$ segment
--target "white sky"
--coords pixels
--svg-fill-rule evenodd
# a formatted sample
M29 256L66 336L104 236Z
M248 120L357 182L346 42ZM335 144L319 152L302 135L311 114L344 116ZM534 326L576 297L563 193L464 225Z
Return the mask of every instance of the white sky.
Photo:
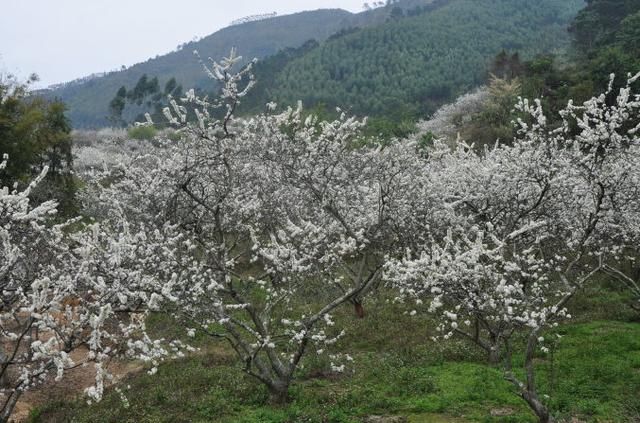
M249 15L276 12L280 15L322 8L340 8L354 12L360 11L365 0L273 0L267 1L247 0L48 0L0 0L0 73L12 73L24 78L35 71L41 78L40 86L63 82L94 73L112 70L137 63L172 50L178 45L198 37L206 36L227 25L233 20Z

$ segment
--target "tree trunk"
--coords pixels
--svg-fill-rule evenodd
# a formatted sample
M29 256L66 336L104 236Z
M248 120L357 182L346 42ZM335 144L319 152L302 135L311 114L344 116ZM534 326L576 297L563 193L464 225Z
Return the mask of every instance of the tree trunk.
M14 409L20 396L22 392L17 390L16 390L11 393L9 397L5 402L2 410L0 414L0 423L9 422Z
M492 349L492 350L489 351L488 358L490 365L495 367L496 366L500 364L500 356L498 351Z
M356 318L363 319L365 316L365 312L363 306L361 302L357 300L354 300L353 302L356 316L358 317Z
M546 406L538 398L535 380L534 353L537 345L540 329L535 329L530 333L525 354L525 366L526 384L523 388L522 392L522 396L537 416L541 423L553 423L554 420Z
M1 348L0 351L0 388L7 388L8 386L8 377L7 373L8 367L6 364L8 357Z
M500 348L496 345L492 345L489 350L488 353L488 359L491 366L498 366L500 363L501 353Z
M538 399L536 395L525 391L522 394L522 396L539 419L540 423L554 423L554 420L549 411Z
M283 405L287 404L290 400L289 393L289 382L278 381L272 383L268 386L269 392L269 403L273 405Z

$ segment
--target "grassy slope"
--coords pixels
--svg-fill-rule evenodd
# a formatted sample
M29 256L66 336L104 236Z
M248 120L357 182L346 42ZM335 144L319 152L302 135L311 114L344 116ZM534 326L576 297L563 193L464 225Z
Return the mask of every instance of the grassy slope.
M535 418L498 371L485 365L482 356L474 348L463 342L435 343L429 340L431 324L427 319L402 315L402 309L390 304L370 305L368 318L357 322L346 309L339 318L347 325L348 336L339 344L342 351L350 353L356 360L350 371L342 375L322 373L326 363L314 358L307 361L301 380L292 390L293 402L285 408L276 408L265 405L266 391L243 375L234 364L233 355L221 344L209 345L206 340L198 340L210 352L197 357L163 365L155 376L139 375L122 382L131 404L128 409L123 406L117 394L110 392L102 403L90 407L81 402L55 402L33 413L32 421L123 422L202 422L211 421L234 422L357 422L368 415L407 415L412 422L535 422ZM636 317L624 305L625 294L600 285L581 295L571 307L581 316L581 320L559 328L554 334L546 334L547 339L556 339L555 333L563 335L557 343L551 343L553 355L540 355L538 362L540 391L550 396L550 403L557 416L564 418L577 417L585 421L636 422L640 415L640 323L631 321Z

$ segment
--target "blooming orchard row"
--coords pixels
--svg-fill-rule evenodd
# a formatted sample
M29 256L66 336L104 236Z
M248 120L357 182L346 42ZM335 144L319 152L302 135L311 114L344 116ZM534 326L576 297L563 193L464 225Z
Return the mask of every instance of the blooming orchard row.
M442 337L463 336L487 351L490 361L504 364L505 373L542 421L552 420L536 389L533 355L543 344L543 330L569 317L566 303L596 272L607 271L635 287L635 281L622 264L636 255L640 206L637 201L639 100L627 87L616 96L611 91L580 106L568 105L560 127L549 128L539 103L520 102L519 137L512 142L479 152L464 143L453 149L441 143L426 151L413 141L396 140L383 146L359 135L363 122L344 115L329 123L305 114L301 107L240 120L233 113L253 83L251 64L234 73L240 59L233 55L208 69L208 75L222 85L222 96L212 101L189 92L184 99L173 99L163 114L182 135L180 142L165 141L120 165L85 172L89 179L84 195L84 210L93 220L52 225L55 203L29 207L28 192L3 190L0 199L2 257L0 279L3 286L2 332L4 417L5 421L21 392L72 367L93 361L97 370L96 384L87 393L99 400L107 377L105 362L113 356L140 357L156 365L160 360L180 355L191 347L175 341L151 339L143 324L148 313L165 313L182 325L189 336L201 333L228 341L246 372L266 385L274 402L285 402L300 363L308 351L327 352L345 334L331 316L338 307L352 303L361 316L364 297L373 297L381 283L393 287L409 310L437 315ZM519 380L511 370L511 354L521 349L525 356L525 379ZM333 370L340 370L351 357L331 355ZM524 347L514 340L515 333L528 337ZM71 352L84 351L82 361L71 360Z

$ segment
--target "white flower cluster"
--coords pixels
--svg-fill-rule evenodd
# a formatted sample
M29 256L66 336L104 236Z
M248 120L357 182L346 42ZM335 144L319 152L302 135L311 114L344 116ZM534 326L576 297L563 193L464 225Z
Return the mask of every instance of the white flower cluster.
M78 218L56 224L57 204L51 200L35 206L30 205L30 192L46 177L46 169L23 190L0 188L0 291L2 298L0 313L0 381L0 419L7 420L21 394L51 379L60 382L66 371L93 362L96 372L95 385L85 390L91 400L99 400L103 394L105 380L111 380L105 362L114 357L127 355L138 357L142 350L155 357L172 356L158 343L152 342L146 334L143 318L133 318L146 312L144 308L135 311L135 304L141 304L145 299L132 281L132 275L119 272L118 278L107 278L102 268L119 268L126 245L126 232L119 232L117 239L109 237L109 246L99 241L107 236L98 224L77 231ZM5 156L0 168L4 168L9 158ZM137 352L127 346L136 345Z
M359 132L365 122L343 115L328 123L306 115L300 106L243 120L234 117L235 108L252 85L251 64L234 73L241 60L234 54L206 70L223 87L219 99L200 98L190 90L182 101L172 100L164 114L183 136L181 142L161 142L126 160L106 159L104 168L89 172L84 211L96 220L73 232L49 222L56 204L49 202L30 208L27 189L23 192L0 191L0 280L4 304L1 317L3 341L16 347L0 359L13 388L2 391L8 412L21 392L40 382L54 369L57 377L74 365L68 354L86 344L86 362L95 362L96 384L86 392L95 401L104 393L106 361L113 356L137 357L150 363L153 374L162 359L182 356L193 348L176 341L151 339L144 324L148 313L165 313L183 325L187 337L204 336L226 339L234 349L245 372L266 385L275 401L284 399L306 352L328 353L333 372L346 370L331 349L345 333L331 316L337 308L352 302L361 316L364 301L385 280L399 291L398 299L410 303L409 315L425 310L438 316L441 337L464 336L485 349L492 359L510 358L512 334L524 331L530 335L524 361L530 363L542 330L569 316L565 304L596 272L612 266L640 239L638 114L640 100L625 87L612 102L611 93L565 110L561 127L551 129L539 103L522 100L517 107L530 117L519 122L520 136L509 146L498 145L480 152L461 142L454 150L440 142L425 154L414 141L364 142ZM101 163L87 154L87 163Z
M519 135L510 146L497 145L479 152L463 143L453 150L437 144L426 169L432 213L428 234L420 245L386 264L385 276L399 291L401 298L421 299L430 305L427 311L440 317L439 329L445 339L458 334L484 348L493 361L506 360L509 377L523 391L523 395L534 409L540 409L533 381L533 355L543 329L557 325L559 320L570 317L565 305L577 291L598 272L606 270L624 280L639 293L637 284L612 265L621 261L621 251L637 249L640 209L639 195L640 175L637 164L640 159L640 140L636 134L640 118L640 96L631 94L630 85L613 94L611 84L608 92L579 106L570 103L561 114L561 126L550 127L540 102L521 99L516 108L529 117L518 121ZM530 334L525 353L526 384L520 383L510 372L513 334L524 332Z

